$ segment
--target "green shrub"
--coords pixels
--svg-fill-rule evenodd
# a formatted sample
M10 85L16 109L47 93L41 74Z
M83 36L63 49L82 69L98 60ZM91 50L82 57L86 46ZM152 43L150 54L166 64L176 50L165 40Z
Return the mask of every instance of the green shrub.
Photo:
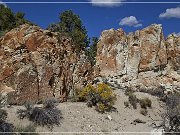
M148 98L142 98L144 99L140 99L139 101L141 108L147 109L147 107L151 107L152 105L152 101Z
M147 109L141 108L140 113L145 116L146 116L148 112Z
M132 108L137 109L138 98L136 96L136 94L135 96L132 92L130 95L129 93L129 99L128 97L129 103L134 107Z
M86 101L89 108L90 107L95 106L97 111L103 113L106 111L110 111L114 109L114 107L113 106L116 100L116 95L112 93L114 92L112 90L107 84L102 83L100 84L99 84L95 87L92 85L87 85L79 94L79 99L82 101Z
M1 19L0 24L0 37L10 30L19 26L26 23L32 24L29 21L24 18L25 14L21 12L17 12L16 14L14 13L13 12L10 8L6 6L1 3L0 4L0 21Z
M33 121L35 124L43 126L47 126L47 127L51 128L55 125L60 125L60 121L62 117L61 111L56 108L56 100L52 99L47 99L45 102L44 100L43 107L28 107L29 109L25 108L27 109L21 109L17 111L18 117L22 118L22 119L26 117L27 118L31 121Z

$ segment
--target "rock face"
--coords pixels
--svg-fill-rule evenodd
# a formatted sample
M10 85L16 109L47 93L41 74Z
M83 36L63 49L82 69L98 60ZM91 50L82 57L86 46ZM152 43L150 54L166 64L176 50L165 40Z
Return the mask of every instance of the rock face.
M92 80L92 69L91 65L83 54L83 52L79 54L75 53L75 48L72 43L71 39L46 30L43 30L36 26L23 25L18 28L12 30L0 39L0 69L1 67L0 76L0 85L4 87L0 87L0 92L7 90L5 88L13 89L15 91L9 93L9 102L15 104L21 104L27 101L40 101L45 98L51 97L55 97L61 100L66 100L68 94L76 87L80 87Z
M180 86L180 38L174 34L169 35L167 39L164 39L163 32L161 25L154 24L146 28L139 30L134 33L127 34L121 29L116 30L112 29L103 31L97 46L96 66L93 68L82 50L77 54L71 39L60 34L41 29L37 26L23 25L7 33L4 37L0 38L0 93L9 103L18 104L22 104L27 101L40 101L49 97L55 97L62 101L66 101L68 96L74 96L74 89L79 89L91 82L97 82L95 77L102 79L121 86L127 86L137 88L149 88L153 87L166 86L166 88L170 88L173 86Z
M180 71L180 37L179 37L174 34L170 34L172 35L169 35L166 41L167 49L168 59L170 66L174 69L172 70L179 71Z
M99 40L97 48L97 62L96 66L99 67L101 76L111 79L115 78L118 84L138 86L143 87L147 87L165 85L180 85L179 74L174 70L179 70L180 64L180 37L173 35L168 36L166 42L163 35L163 31L161 25L153 24L148 27L141 30L136 31L135 33L131 33L127 34L121 29L116 30L112 29L103 31Z

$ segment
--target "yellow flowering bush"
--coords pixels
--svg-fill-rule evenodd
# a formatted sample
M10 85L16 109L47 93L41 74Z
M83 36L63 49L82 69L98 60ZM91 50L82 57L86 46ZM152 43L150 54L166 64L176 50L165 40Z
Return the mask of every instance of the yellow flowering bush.
M90 107L95 106L97 111L101 112L102 113L106 111L109 111L113 109L114 108L113 106L116 100L116 95L114 94L113 93L112 89L106 84L102 83L95 86L94 86L90 84L85 87L79 94L79 99L82 101L86 101L89 108Z
M85 101L87 98L88 94L92 93L96 93L94 92L96 91L93 85L89 84L80 92L79 93L79 100L81 101Z

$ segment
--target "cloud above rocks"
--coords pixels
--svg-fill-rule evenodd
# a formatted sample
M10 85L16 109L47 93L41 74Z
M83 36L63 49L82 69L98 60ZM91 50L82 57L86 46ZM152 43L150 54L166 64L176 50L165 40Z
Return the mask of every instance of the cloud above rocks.
M167 10L165 12L160 14L159 17L160 18L180 18L180 7L176 7L176 8L165 9Z
M2 4L6 6L8 6L1 0L0 0L0 4Z
M122 1L126 1L127 0L90 0L92 4L92 5L96 6L107 7L113 7L121 5L121 3Z
M126 17L122 19L121 20L119 23L119 25L124 26L137 27L141 27L142 25L139 20L137 20L135 16L128 16L130 17Z

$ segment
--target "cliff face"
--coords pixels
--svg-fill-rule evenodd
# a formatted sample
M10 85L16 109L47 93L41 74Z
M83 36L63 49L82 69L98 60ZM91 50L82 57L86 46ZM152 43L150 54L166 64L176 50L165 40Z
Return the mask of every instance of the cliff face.
M149 88L163 86L167 88L171 88L175 86L180 86L180 37L173 34L171 35L165 40L163 34L162 26L154 24L134 33L127 34L121 29L116 30L112 29L103 31L97 46L96 66L93 68L85 55L83 51L76 53L75 48L70 38L45 30L43 30L36 26L24 25L10 31L4 37L0 38L0 93L7 95L9 103L18 104L22 104L27 101L40 101L49 97L55 97L63 101L67 101L67 96L73 96L75 90L83 87L89 83L96 82L95 76L101 79L105 77L109 82L117 84L121 86L127 86L137 88Z
M167 55L170 67L174 70L179 72L180 70L180 37L178 37L172 34L173 35L169 35L165 43L166 43L167 49Z
M154 86L156 87L162 85L179 85L180 80L179 75L175 70L178 70L180 66L180 37L173 35L169 36L165 42L165 40L163 35L163 31L161 25L154 24L150 26L141 30L139 30L134 33L129 33L128 35L121 29L116 30L112 29L103 31L100 38L97 49L97 66L100 70L100 75L109 78L116 78L119 84L131 86L150 87Z
M65 37L49 31L40 29L39 27L26 25L23 25L18 28L14 29L9 32L3 37L0 40L0 89L1 93L11 91L8 95L11 103L15 103L20 104L26 101L40 101L45 98L54 96L55 97L62 100L66 100L68 94L73 94L71 90L77 87L81 87L87 84L89 80L92 80L92 74L91 76L92 69L91 65L88 61L83 52L78 53L80 54L75 53L75 48L72 43L70 38Z

